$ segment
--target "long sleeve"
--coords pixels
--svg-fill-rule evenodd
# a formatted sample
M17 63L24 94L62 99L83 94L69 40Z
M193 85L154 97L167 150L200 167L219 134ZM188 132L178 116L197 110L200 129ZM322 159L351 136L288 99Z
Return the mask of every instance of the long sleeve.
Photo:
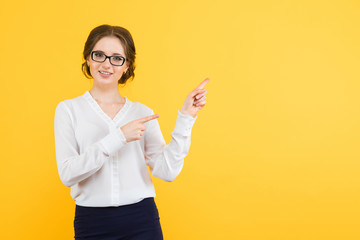
M191 140L191 129L197 117L194 118L190 116L184 115L179 110L174 130L171 134L172 139L167 146L161 132L159 124L157 120L150 121L144 135L145 139L145 152L146 162L150 169L153 176L160 178L166 181L172 181L176 178L183 168L184 160L189 151ZM151 114L154 114L153 110Z
M81 154L75 137L74 124L74 120L69 109L64 102L60 102L56 108L54 122L55 140L56 158L59 175L62 182L69 187L87 178L97 172L109 158L113 154L126 144L126 139L119 128L110 129L110 132L101 140L87 147Z

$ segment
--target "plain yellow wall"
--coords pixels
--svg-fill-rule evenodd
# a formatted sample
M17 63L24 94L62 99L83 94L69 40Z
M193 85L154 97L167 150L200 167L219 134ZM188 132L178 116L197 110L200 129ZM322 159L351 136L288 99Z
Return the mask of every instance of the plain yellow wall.
M135 80L119 90L132 101L139 101L154 109L160 116L159 121L165 138L168 142L175 123L177 112L188 93L205 78L209 77L207 106L201 111L193 129L192 145L182 173L173 183L167 183L154 178L156 197L165 238L171 240L192 239L302 240L360 239L360 182L359 178L360 110L360 46L360 1L307 1L246 1L240 0L204 1L95 1L91 0L71 1L23 1L3 1L0 10L0 76L1 81L0 96L1 156L0 178L1 184L1 239L73 239L74 204L68 188L60 182L56 166L53 127L55 107L60 101L81 95L91 88L92 82L84 77L80 69L83 46L91 29L103 23L122 26L130 30L134 38L137 50L137 66Z

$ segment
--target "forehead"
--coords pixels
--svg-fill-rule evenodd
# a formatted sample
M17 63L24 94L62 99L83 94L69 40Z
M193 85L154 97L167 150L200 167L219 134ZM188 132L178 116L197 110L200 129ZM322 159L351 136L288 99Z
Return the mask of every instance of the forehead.
M99 40L95 45L93 49L95 51L103 51L104 53L109 55L117 53L123 55L125 55L125 52L120 40L116 37L110 36L106 37L104 37Z

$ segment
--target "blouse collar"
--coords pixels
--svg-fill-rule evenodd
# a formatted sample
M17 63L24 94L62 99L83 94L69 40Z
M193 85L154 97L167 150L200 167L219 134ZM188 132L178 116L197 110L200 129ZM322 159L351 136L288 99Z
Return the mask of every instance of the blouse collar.
M112 120L101 108L97 102L92 96L89 91L86 91L83 95L83 96L97 114L104 120L108 123L111 124L115 124L121 120L124 116L131 104L131 102L125 95L125 102L123 106L115 116Z

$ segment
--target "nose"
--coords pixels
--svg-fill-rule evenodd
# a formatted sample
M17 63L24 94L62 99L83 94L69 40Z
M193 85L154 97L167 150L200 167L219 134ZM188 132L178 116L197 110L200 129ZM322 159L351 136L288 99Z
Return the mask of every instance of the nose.
M104 67L109 68L111 67L110 58L109 58L105 59L105 60L102 64Z

